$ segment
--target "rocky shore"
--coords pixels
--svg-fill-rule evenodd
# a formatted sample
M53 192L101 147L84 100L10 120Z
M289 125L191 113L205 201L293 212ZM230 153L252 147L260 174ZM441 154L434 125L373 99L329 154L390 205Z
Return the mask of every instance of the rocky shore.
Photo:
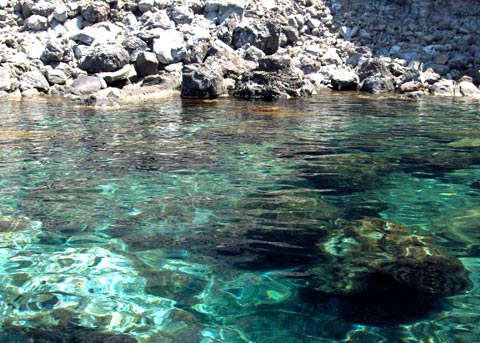
M215 98L226 94L240 98L270 100L311 95L324 88L340 91L357 90L375 93L396 93L408 98L417 98L427 95L480 97L480 34L479 9L472 1L460 0L454 3L446 0L416 2L376 0L358 2L347 0L304 0L298 1L276 0L58 0L52 1L0 0L0 97L30 97L40 94L59 96L97 106L110 106L126 100L160 96L179 89L183 98Z

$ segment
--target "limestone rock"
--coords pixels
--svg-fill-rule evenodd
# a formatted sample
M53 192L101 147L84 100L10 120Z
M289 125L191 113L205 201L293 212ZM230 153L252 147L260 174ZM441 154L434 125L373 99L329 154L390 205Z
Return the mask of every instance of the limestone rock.
M466 81L462 81L457 84L457 85L455 89L455 95L467 96L472 97L480 97L480 89L475 86L472 82Z
M124 48L117 45L111 44L106 44L104 45L98 45L90 49L87 54L84 58L80 63L80 68L90 73L107 72L115 71L121 68L129 62L129 57L128 53Z
M48 63L52 61L55 62L67 62L71 61L73 57L70 45L68 40L56 39L52 39L46 42L45 49L41 55L41 59L44 63Z
M7 67L2 66L1 68L0 66L0 91L8 92L11 90L12 86L12 81L13 81L11 77L9 68Z
M360 90L369 92L374 93L386 93L395 91L395 87L394 82L392 77L387 76L380 74L375 74L364 79L361 85Z

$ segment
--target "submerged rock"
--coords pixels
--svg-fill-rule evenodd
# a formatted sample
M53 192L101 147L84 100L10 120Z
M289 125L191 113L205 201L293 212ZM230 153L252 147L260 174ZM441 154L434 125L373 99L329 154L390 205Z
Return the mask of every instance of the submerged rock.
M448 296L462 293L472 288L472 283L468 277L469 273L458 259L449 255L445 251L434 244L431 237L414 234L406 227L388 220L377 218L366 218L347 223L333 230L329 236L317 244L324 257L324 261L310 270L314 275L315 288L328 294L335 294L352 295L362 293L390 293L394 296L396 292L419 293L428 296Z

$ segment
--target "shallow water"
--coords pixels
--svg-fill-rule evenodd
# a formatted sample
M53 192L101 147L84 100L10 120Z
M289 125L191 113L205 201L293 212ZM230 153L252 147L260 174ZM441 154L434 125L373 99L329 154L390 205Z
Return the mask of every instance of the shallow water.
M0 271L1 342L266 342L364 342L474 342L479 338L480 302L480 103L473 101L428 98L415 102L345 93L324 93L309 99L266 103L223 99L205 102L170 99L111 110L91 110L60 102L2 102L0 112ZM458 258L470 272L474 287L468 293L443 299L403 299L386 303L376 299L355 299L317 294L304 272L316 258L316 241L340 222L366 217L382 217L408 226L412 233L434 235L436 243Z

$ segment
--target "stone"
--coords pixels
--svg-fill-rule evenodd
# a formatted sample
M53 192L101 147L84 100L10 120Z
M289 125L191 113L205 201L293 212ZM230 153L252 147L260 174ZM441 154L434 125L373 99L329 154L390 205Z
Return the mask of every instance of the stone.
M116 40L117 32L113 32L109 30L104 27L94 26L89 26L84 28L80 31L77 31L70 35L70 39L77 42L80 42L87 45L91 45L95 43L101 44L114 43Z
M146 42L135 36L129 36L124 39L122 46L126 49L129 54L130 58L130 62L133 63L137 60L139 54L147 50L148 46Z
M46 68L46 75L48 82L52 85L56 84L61 85L62 85L66 83L68 79L67 75L60 69L54 69L50 67L51 68Z
M77 33L79 31L83 29L83 17L81 16L76 16L75 18L69 19L66 20L63 25L66 29L68 33L70 36Z
M40 58L43 62L47 64L51 62L70 62L73 57L72 51L68 40L58 39L51 39L46 42L45 48Z
M128 64L116 71L111 72L107 72L97 73L96 76L102 78L107 84L119 81L130 80L136 77L137 75L135 68L132 65Z
M433 95L440 96L453 96L455 92L455 82L452 80L450 80L443 79L439 81L430 86L429 92L430 91Z
M88 94L96 92L103 88L107 87L106 86L103 80L97 76L93 76L79 75L74 81L71 86L77 94Z
M254 46L250 46L245 52L244 58L247 60L251 61L258 62L258 60L264 57L265 57L265 53L261 50L257 48Z
M155 75L158 71L158 67L159 63L157 59L156 54L152 52L148 52L144 51L139 53L135 63L135 68L139 76Z
M331 76L331 85L334 90L357 90L359 85L359 78L357 74L353 71L345 68L335 69Z
M59 22L60 23L64 23L68 18L68 10L67 6L63 3L57 3L52 14L53 18Z
M480 89L475 86L471 81L460 81L455 88L455 95L467 96L472 97L480 97Z
M382 59L378 58L368 58L362 61L359 61L357 74L359 75L361 82L368 77L373 75L378 74L382 75L386 77L391 77L392 75L388 68L386 64Z
M104 2L98 1L88 2L81 8L81 14L83 18L87 21L91 23L95 23L107 21L109 17L110 10L110 6Z
M215 18L218 24L220 24L227 19L230 15L235 14L242 18L244 13L245 5L245 0L207 0L205 4L205 12L209 13L211 18ZM214 13L217 15L210 15Z
M409 228L386 219L366 217L355 221L345 223L331 229L329 234L317 244L324 257L318 265L310 270L313 275L314 283L313 287L327 294L334 295L379 294L395 296L404 292L426 296L440 297L461 294L471 289L472 285L468 272L459 260L434 244L433 237L414 234L410 232Z
M192 64L190 65L185 65L182 70L182 79L181 94L182 98L190 98L213 99L225 94L226 90L224 88L222 72L206 64Z
M200 63L204 62L208 52L209 46L207 42L200 42L192 46L191 50L187 53L187 55L184 60L185 63L188 64Z
M244 21L234 30L232 43L237 49L249 44L258 48L268 55L274 54L280 47L281 26L273 21L255 21L252 23L248 21Z
M336 48L328 48L325 52L320 58L320 62L324 65L334 64L335 65L342 65L343 63L341 58L338 53Z
M8 92L11 91L12 87L12 83L13 81L10 74L10 69L7 67L3 66L1 67L0 68L0 91Z
M292 67L292 60L289 56L281 55L270 55L272 56L267 56L258 60L258 70L268 72L288 72Z
M116 107L120 105L122 97L122 91L117 88L113 88L109 87L98 91L88 96L84 99L84 104L88 106L99 107Z
M137 4L138 10L143 13L149 11L153 8L155 3L154 0L139 0Z
M416 92L417 91L421 90L422 86L422 85L420 82L416 81L407 81L409 82L402 83L399 88L400 93Z
M377 74L370 76L363 80L361 85L360 90L369 92L377 94L382 93L395 92L395 87L394 82L392 77L381 75L383 74Z
M23 91L34 88L40 91L47 92L49 88L49 84L47 80L44 76L39 70L36 69L31 71L24 73L19 77L20 85L20 89Z
M176 23L174 24L179 25L191 23L194 17L194 13L190 8L189 6L182 5L184 6L174 6L172 9L171 14L172 20Z
M48 17L49 16L53 13L55 9L57 4L55 2L49 1L41 0L35 3L34 3L31 9L32 14L35 15L39 15L44 17Z
M38 15L32 15L26 19L24 24L26 28L32 30L37 31L46 30L48 27L48 19L45 17Z
M183 33L172 29L173 30L161 30L159 37L153 40L153 52L155 52L157 56L158 61L163 64L169 64L179 62L185 58L187 50L185 46Z
M79 65L81 69L91 73L106 72L116 71L129 63L129 56L127 51L123 47L113 44L105 44L103 45L98 45L90 49Z
M435 72L432 68L428 68L427 70L422 73L421 78L422 81L428 84L433 84L437 82L438 81L440 81L441 77L439 74L435 73Z

